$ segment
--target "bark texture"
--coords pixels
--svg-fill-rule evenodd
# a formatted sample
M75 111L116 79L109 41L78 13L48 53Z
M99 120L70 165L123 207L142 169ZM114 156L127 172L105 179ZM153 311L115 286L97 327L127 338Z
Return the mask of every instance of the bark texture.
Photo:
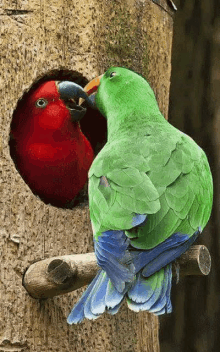
M72 307L83 290L79 290L73 293L47 300L35 300L28 296L22 285L22 275L25 269L32 261L54 256L91 252L93 248L92 235L87 205L70 210L59 209L45 204L32 193L17 171L9 153L8 139L11 119L18 100L37 78L46 75L50 71L63 69L76 71L83 78L88 80L101 73L111 65L123 65L134 69L148 78L156 94L162 112L167 116L170 80L172 32L173 21L170 11L163 10L169 7L166 0L160 1L163 7L157 5L150 0L143 1L139 0L104 1L94 0L2 0L0 4L0 28L1 42L0 65L0 174L1 209L0 250L0 352L56 352L64 351L131 352L138 351L159 352L158 333L158 318L147 313L136 314L128 310L125 304L115 318L106 314L95 322L88 321L76 326L67 326L66 318Z

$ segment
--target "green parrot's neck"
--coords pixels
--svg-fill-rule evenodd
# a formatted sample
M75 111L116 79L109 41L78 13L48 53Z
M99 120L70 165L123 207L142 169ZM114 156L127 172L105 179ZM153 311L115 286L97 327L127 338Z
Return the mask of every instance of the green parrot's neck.
M149 106L142 110L141 108L136 107L132 109L122 108L124 109L118 109L117 113L115 112L109 112L107 120L108 128L108 142L109 142L132 136L132 137L137 136L146 135L149 131L150 135L155 128L164 125L164 129L167 124L167 122L164 118L162 114L161 114L157 105L154 105L150 110Z
M149 126L155 126L155 128L159 125L167 123L160 111L153 91L148 83L144 78L129 70L122 68L113 68L106 72L101 81L96 97L96 104L100 112L107 118L108 130L108 142L120 139L129 135L133 136L147 133L147 128L152 128ZM111 80L109 74L112 70L115 74Z

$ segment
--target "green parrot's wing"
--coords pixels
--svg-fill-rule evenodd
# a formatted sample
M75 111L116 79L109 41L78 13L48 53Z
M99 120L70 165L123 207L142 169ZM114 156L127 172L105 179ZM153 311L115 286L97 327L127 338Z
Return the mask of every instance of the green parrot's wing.
M139 155L137 161L137 156L126 153L119 157L115 153L110 153L107 158L103 154L103 158L99 158L97 165L97 170L90 170L89 188L90 200L90 214L95 234L110 229L114 230L125 229L129 229L135 226L133 219L136 214L150 214L155 213L160 209L159 194L147 174L148 166L143 157ZM106 159L108 160L106 164Z
M180 139L176 144L176 148L171 152L170 157L164 165L156 163L151 159L149 177L154 183L157 190L161 190L160 195L161 209L154 215L149 214L147 223L137 231L132 230L125 233L130 237L136 237L132 241L132 245L138 248L148 249L154 247L169 237L174 233L178 232L192 236L199 227L203 229L209 218L211 210L213 193L212 177L207 159L205 153L195 143L191 138L180 132ZM169 176L175 174L175 180L169 183Z
M105 146L94 162L90 170L89 179L90 213L95 235L99 236L101 232L109 229L126 230L126 235L131 238L133 247L148 249L154 247L178 231L191 236L199 227L204 227L210 215L212 198L212 179L207 159L203 151L191 138L180 132L170 125L168 129L156 131L152 128L145 137L138 140L133 146L128 144L127 140L121 140ZM148 221L137 229L134 221L135 214L146 214Z

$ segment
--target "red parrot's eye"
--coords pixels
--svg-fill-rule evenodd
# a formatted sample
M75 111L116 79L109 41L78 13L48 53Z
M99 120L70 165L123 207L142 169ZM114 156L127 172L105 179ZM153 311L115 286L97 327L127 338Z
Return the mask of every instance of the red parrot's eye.
M46 99L40 98L36 101L36 104L35 102L36 107L41 108L45 108L47 106L48 102Z

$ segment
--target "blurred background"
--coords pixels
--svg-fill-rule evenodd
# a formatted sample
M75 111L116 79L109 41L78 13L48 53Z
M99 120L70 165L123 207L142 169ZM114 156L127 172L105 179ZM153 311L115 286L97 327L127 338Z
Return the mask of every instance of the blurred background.
M174 311L171 315L160 318L160 338L161 352L220 352L220 267L219 263L220 249L220 216L219 212L220 188L220 4L219 0L174 0L178 10L175 15L170 100L169 121L175 126L192 137L205 151L208 157L214 178L214 204L211 218L208 225L197 243L206 245L211 253L212 261L212 269L208 277L189 277L181 280L179 284L173 287L172 294L172 299Z

